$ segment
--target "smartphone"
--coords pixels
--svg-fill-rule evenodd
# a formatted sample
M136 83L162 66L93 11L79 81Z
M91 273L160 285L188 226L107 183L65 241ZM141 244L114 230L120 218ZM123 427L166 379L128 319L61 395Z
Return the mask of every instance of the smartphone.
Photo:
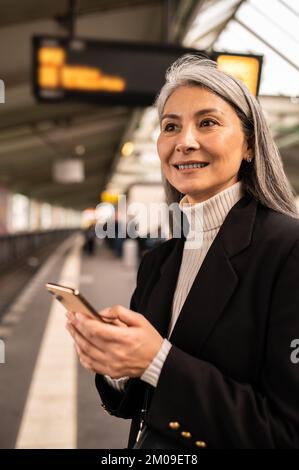
M56 284L51 283L47 283L46 286L47 290L59 301L60 301L67 310L73 312L79 312L91 317L106 321L106 322L113 321L113 318L102 317L87 301L80 293L77 289L72 288Z

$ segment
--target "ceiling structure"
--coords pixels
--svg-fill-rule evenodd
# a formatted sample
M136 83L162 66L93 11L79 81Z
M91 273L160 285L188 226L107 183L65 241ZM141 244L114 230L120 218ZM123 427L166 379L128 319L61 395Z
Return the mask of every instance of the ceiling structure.
M31 92L31 35L36 34L67 35L66 25L69 0L23 0L1 0L0 11L0 53L1 61L0 78L4 80L6 87L6 103L0 105L0 185L29 196L34 199L77 209L83 209L97 204L104 189L120 188L123 192L134 182L158 182L161 173L155 149L155 140L157 133L157 119L151 108L103 107L84 103L44 104L36 103ZM286 171L295 189L299 194L299 90L297 95L296 68L299 58L282 47L282 43L276 44L267 35L267 27L262 28L258 38L252 24L248 10L256 10L256 0L81 0L77 2L75 32L77 37L158 43L169 41L200 49L230 50L265 54L260 100L281 151ZM54 182L52 175L53 162L65 157L75 157L83 147L86 151L81 157L85 163L85 179L83 183L63 184ZM279 69L292 78L291 82L281 78L277 83L285 82L280 96L268 96L265 77L271 76L271 83L279 76L272 71L279 57ZM121 159L121 145L128 140L134 141L135 147L131 155ZM288 10L296 25L296 8L292 13L292 0L273 0ZM293 32L288 30L292 41L298 41L298 32ZM264 8L259 15L269 21ZM293 89L292 96L288 96L288 89ZM249 26L245 25L247 14Z
M0 78L5 82L5 104L0 104L0 186L26 195L33 199L57 205L79 209L94 206L100 201L100 195L110 178L119 155L121 142L138 110L123 106L105 107L90 103L74 103L44 104L36 102L31 92L31 39L34 34L68 35L68 15L71 1L67 0L22 0L1 0L0 9L0 55L1 59ZM173 25L179 23L178 35L197 2L190 0L173 0L169 3L162 0L80 0L76 2L75 36L86 38L158 43L169 40L166 25L171 15ZM85 165L85 179L82 183L64 184L54 182L52 174L54 162L62 158L76 158L79 149Z

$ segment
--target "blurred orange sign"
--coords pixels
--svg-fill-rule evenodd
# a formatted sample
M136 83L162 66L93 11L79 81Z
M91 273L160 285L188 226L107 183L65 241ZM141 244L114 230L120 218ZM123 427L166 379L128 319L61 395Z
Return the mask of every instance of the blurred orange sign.
M216 59L218 66L218 68L238 79L244 83L255 97L258 93L261 69L261 57L259 56L242 55L223 53L217 53Z

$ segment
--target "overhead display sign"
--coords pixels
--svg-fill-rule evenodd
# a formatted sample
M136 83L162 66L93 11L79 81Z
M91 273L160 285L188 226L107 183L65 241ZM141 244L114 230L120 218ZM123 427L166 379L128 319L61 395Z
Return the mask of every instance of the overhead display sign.
M187 52L192 52L201 55L200 51L173 46L87 40L74 38L34 36L33 41L33 88L35 96L42 101L50 101L71 98L91 100L106 104L124 104L136 106L146 106L152 104L158 91L164 83L166 70L177 58Z
M225 53L215 52L212 56L213 59L217 61L218 67L220 69L239 79L240 81L244 82L251 92L252 94L257 95L259 89L261 72L262 64L262 56L256 55L235 54L231 53Z
M58 101L68 99L84 99L109 105L118 104L137 106L145 106L152 105L158 92L164 83L166 70L178 57L191 52L203 57L209 56L201 51L169 45L159 45L87 40L78 38L34 36L33 41L33 92L39 101ZM221 60L219 55L216 60ZM255 71L259 74L260 70Z

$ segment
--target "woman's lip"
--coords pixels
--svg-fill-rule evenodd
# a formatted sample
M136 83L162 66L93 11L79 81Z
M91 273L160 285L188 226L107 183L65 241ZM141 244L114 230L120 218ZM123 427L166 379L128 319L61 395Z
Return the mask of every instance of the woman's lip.
M211 162L203 161L190 161L188 162L181 162L173 164L171 165L177 166L181 165L185 165L202 164L208 164Z
M202 167L190 168L180 169L175 165L173 165L175 169L179 172L188 172L197 170L201 170L208 167L209 166L209 162L206 166Z

